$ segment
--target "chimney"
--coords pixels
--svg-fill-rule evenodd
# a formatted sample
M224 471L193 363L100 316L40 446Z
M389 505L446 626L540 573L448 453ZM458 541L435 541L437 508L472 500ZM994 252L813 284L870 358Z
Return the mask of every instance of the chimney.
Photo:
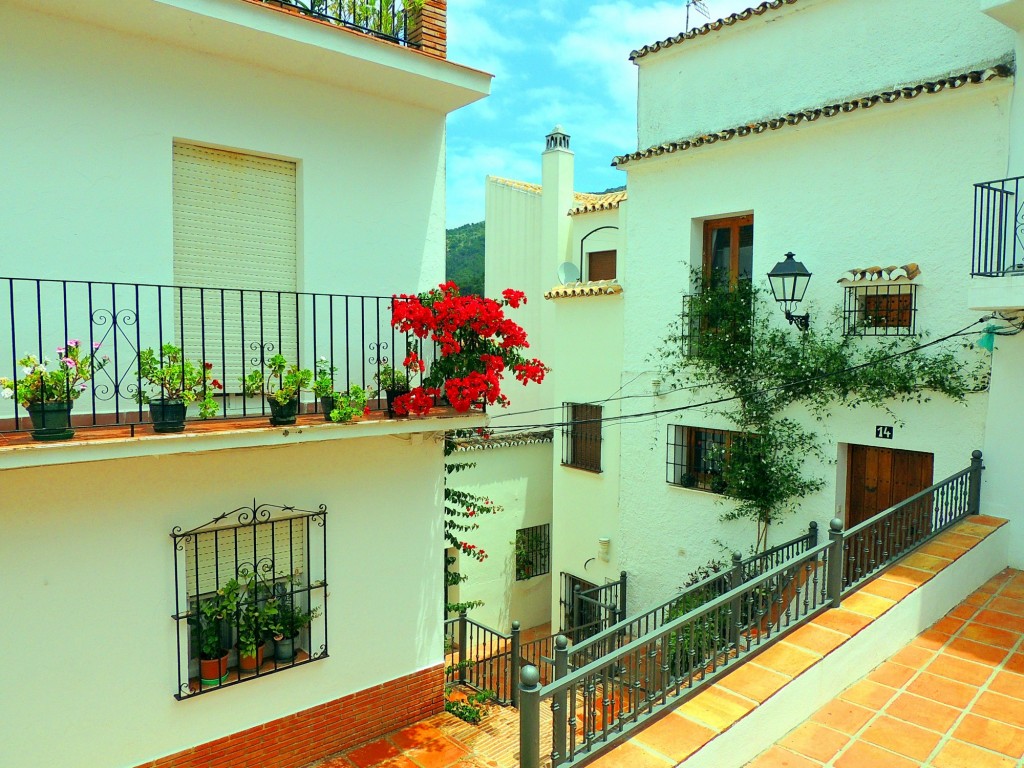
M407 40L411 47L417 48L427 55L441 59L446 59L446 14L447 0L425 0L419 10L409 10Z
M563 262L573 259L569 251L571 228L571 220L568 214L574 203L574 154L569 148L569 135L565 133L560 125L556 126L546 138L546 149L542 154L542 237L543 259L552 272Z

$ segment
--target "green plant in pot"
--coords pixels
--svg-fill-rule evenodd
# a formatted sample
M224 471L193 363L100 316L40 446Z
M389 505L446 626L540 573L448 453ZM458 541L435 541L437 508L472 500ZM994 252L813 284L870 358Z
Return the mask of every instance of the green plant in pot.
M379 387L386 395L388 412L389 416L394 416L394 400L397 396L410 392L409 374L403 370L397 370L389 365L383 365L374 377Z
M242 379L243 390L248 397L263 394L271 410L270 423L276 426L294 424L297 416L301 391L310 387L314 373L308 369L300 369L297 364L289 364L282 355L276 354L266 361L264 368L255 369Z
M15 398L29 413L33 427L32 437L37 440L50 441L68 439L74 435L70 415L74 401L80 397L94 374L104 368L110 360L107 356L98 357L99 342L93 343L91 353L83 354L82 341L70 338L65 345L56 348L58 358L55 368L48 358L39 359L34 355L26 355L18 361L22 376L13 379L0 377L0 397L7 399Z
M315 375L312 381L311 389L315 396L319 398L323 414L326 421L331 421L330 415L335 406L336 394L334 390L334 378L337 372L336 366L332 365L326 357L320 356L317 361L315 367Z
M327 416L332 422L339 423L347 422L359 417L368 415L370 410L367 401L372 396L370 392L357 385L352 385L347 391L333 394L333 407Z
M280 600L273 630L273 634L275 642L275 657L278 661L289 662L294 659L295 651L295 641L303 630L311 624L312 620L320 616L321 610L318 606L309 611L304 610L299 606L295 605L294 597L288 597Z
M271 634L274 628L279 609L278 600L269 589L263 586L254 572L242 571L239 575L246 580L238 606L236 648L238 652L238 663L240 671L249 672L256 671L262 666L265 638Z
M144 386L135 394L136 402L148 404L155 433L178 433L184 430L187 407L193 403L198 403L200 416L208 419L216 415L219 406L213 392L223 389L222 383L211 376L213 365L207 362L197 363L185 358L180 348L169 343L163 345L158 352L151 348L144 349L139 356L138 377Z
M229 650L225 646L224 638L231 618L236 613L241 586L237 580L232 579L216 592L213 596L199 600L195 611L188 619L192 632L193 650L198 654L200 667L200 679L202 685L218 685L224 682L227 676Z

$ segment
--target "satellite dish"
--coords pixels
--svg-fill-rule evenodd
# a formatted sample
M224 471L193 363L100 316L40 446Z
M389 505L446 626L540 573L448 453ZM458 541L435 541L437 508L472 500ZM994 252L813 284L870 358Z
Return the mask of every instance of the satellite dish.
M561 264L557 270L557 276L562 285L573 282L578 282L580 279L580 270L573 262L568 261Z

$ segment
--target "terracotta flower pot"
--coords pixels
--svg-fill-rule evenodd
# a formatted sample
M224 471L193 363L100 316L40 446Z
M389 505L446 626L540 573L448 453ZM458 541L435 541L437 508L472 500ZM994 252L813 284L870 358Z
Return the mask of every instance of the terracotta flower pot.
M257 645L255 656L245 655L239 650L239 670L246 672L253 672L262 666L265 645L262 641Z
M200 674L201 684L205 686L212 686L221 684L226 681L228 673L228 653L226 650L219 659L200 659Z

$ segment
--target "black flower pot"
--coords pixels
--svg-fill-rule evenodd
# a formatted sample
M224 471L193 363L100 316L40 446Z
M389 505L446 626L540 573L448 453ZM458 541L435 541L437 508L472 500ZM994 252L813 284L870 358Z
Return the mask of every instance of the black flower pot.
M322 396L320 398L321 407L325 421L331 421L330 415L335 406L334 395Z
M406 394L410 391L407 387L403 388L385 389L388 416L393 418L396 415L393 406L395 398L401 395Z
M296 423L299 402L298 397L296 397L284 404L279 403L275 398L267 398L271 411L270 423L275 426L292 425Z
M184 431L185 425L186 407L182 399L162 398L155 398L150 400L149 407L154 431L158 433L175 433Z
M70 428L71 420L70 412L74 402L60 402L35 403L27 407L29 412L33 428L31 435L33 439L41 441L53 441L70 439L74 434L74 429Z

